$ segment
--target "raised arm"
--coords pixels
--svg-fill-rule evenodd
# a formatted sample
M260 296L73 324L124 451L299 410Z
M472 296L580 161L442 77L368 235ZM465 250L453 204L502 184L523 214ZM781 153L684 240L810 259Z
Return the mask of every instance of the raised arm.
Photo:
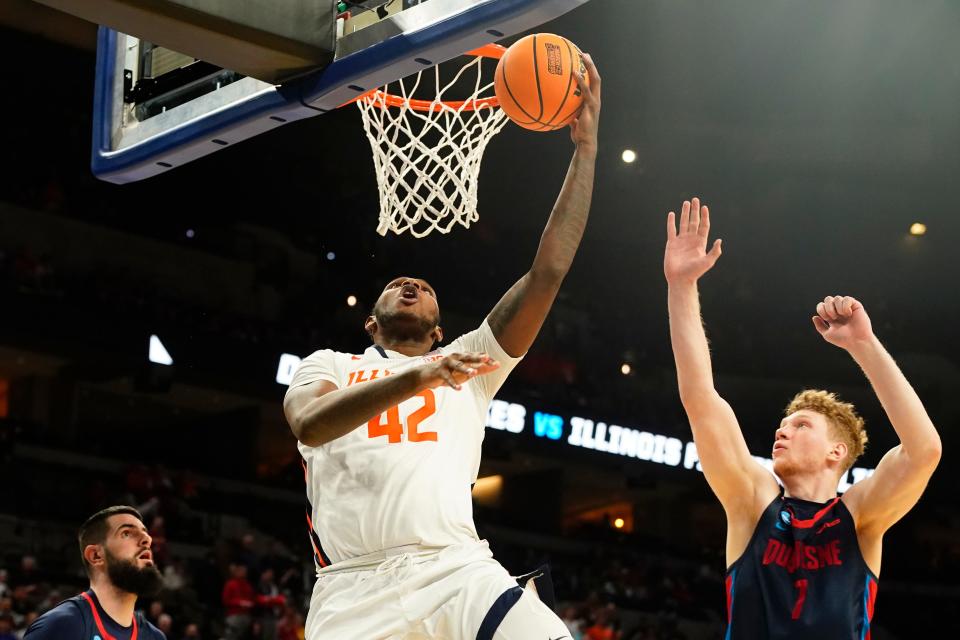
M584 55L584 61L589 77L589 85L580 76L576 77L583 95L583 107L579 115L571 124L571 136L576 148L561 191L542 235L539 247L530 270L515 283L494 307L488 317L488 322L498 342L509 356L518 357L527 351L535 339L570 267L581 240L589 213L593 189L601 90L601 79L589 55Z
M870 320L862 304L850 296L828 296L817 307L817 315L812 318L817 331L829 342L846 350L864 371L900 440L899 444L886 453L872 476L854 485L843 497L852 514L862 535L878 538L917 503L940 459L941 453L940 438L921 401L893 359L873 333Z
M449 354L439 360L414 367L404 372L340 389L334 383L324 380L290 388L284 400L284 412L293 433L301 443L311 447L320 446L345 435L392 407L424 390L446 385L458 390L461 384L471 378L493 372L500 364L484 353Z
M668 214L664 271L668 284L668 301L670 332L681 400L690 422L701 465L707 481L727 512L732 525L736 524L730 516L744 515L744 528L752 531L754 511L772 500L777 490L776 480L752 459L733 410L715 390L709 349L701 316L697 281L711 269L721 255L721 241L716 239L710 251L706 251L710 226L709 210L695 197L691 202L684 202L677 229L674 211Z

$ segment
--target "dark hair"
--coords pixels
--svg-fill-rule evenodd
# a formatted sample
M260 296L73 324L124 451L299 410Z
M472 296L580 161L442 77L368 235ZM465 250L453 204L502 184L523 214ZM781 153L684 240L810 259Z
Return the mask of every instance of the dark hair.
M91 516L79 527L78 538L81 556L85 570L90 574L91 568L84 555L84 549L90 544L103 544L106 540L108 531L107 522L108 518L114 515L123 514L132 515L143 523L143 518L139 511L133 507L122 505L107 507Z

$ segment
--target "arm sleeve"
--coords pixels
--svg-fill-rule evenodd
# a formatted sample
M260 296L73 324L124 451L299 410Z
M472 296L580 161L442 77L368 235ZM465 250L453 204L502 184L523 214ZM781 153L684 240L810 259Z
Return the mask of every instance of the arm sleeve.
M295 372L289 387L292 388L313 383L321 380L330 382L339 388L338 368L334 351L328 349L315 352L303 360Z
M32 623L23 636L24 640L87 640L82 638L85 624L83 617L77 606L69 603L54 608L40 617Z
M485 319L478 329L462 335L447 347L444 351L477 352L485 352L498 361L500 366L497 370L486 375L475 378L472 382L488 404L492 400L509 375L524 356L514 358L507 354L496 339L486 319Z

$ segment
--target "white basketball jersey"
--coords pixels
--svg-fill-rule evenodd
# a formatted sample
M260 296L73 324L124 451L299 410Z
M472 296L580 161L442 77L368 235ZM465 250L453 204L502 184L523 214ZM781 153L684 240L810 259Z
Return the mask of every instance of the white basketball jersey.
M341 389L394 374L455 352L485 352L500 362L499 370L464 383L459 391L445 386L421 392L341 437L316 448L298 444L304 463L308 503L308 519L316 563L321 567L377 552L406 545L442 547L478 538L473 521L471 487L477 478L488 405L519 359L509 357L498 344L486 320L477 330L467 333L446 346L423 356L410 357L371 345L361 356L321 349L304 359L293 378L291 388L325 379Z

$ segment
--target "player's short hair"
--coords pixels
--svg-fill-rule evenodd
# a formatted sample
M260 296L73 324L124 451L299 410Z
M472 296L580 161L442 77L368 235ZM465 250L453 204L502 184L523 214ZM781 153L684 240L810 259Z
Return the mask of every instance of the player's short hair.
M863 453L868 442L864 419L857 414L854 405L841 401L836 394L822 390L807 389L800 392L792 399L785 409L784 415L788 416L800 410L810 410L825 416L831 428L833 436L843 441L847 445L848 453L842 464L845 473Z
M124 505L116 505L104 509L90 516L80 527L78 533L78 538L82 562L88 575L93 571L83 554L85 548L92 544L103 544L106 540L108 532L107 520L113 515L124 514L132 515L143 523L143 518L139 511L133 507Z

